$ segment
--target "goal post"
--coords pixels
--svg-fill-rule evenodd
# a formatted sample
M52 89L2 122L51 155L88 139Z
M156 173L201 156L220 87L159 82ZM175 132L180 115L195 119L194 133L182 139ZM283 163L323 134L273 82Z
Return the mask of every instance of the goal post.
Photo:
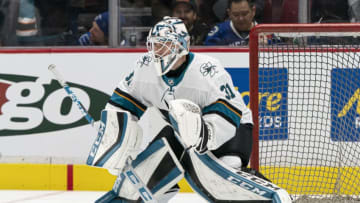
M344 197L354 199L360 199L360 24L349 24L267 24L259 25L251 30L249 46L250 68L249 72L250 90L250 107L253 113L254 122L253 139L253 152L251 156L251 167L259 170L272 181L285 189L296 198L302 196L317 196L335 198Z

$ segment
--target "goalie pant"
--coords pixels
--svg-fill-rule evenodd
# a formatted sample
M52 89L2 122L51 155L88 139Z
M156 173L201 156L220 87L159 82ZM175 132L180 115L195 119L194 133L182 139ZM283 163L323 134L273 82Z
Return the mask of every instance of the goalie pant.
M273 202L277 203L284 202L291 202L286 191L275 185L261 178L246 172L228 167L215 156L216 153L210 152L200 155L192 149L188 150L183 154L185 150L176 137L172 127L166 125L145 150L133 161L133 165L136 172L159 202L166 202L179 191L179 187L175 184L184 176L194 191L198 193L209 202L250 202L254 201L259 202ZM116 182L113 189L97 200L98 203L117 202L142 202L140 196L136 193L136 189L130 186L130 184ZM171 156L166 157L167 152L162 155L153 153L156 151L161 151L165 145L161 140L165 140L165 144L169 146ZM177 171L176 175L171 175L171 171ZM167 191L159 192L167 187ZM147 164L138 164L142 162ZM156 154L151 156L149 154Z

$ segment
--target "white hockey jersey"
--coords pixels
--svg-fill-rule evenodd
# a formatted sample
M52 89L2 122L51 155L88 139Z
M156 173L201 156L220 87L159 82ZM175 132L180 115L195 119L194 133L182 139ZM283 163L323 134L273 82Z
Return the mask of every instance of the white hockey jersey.
M168 106L167 105L168 101L176 99L187 99L197 104L202 110L204 120L212 126L214 132L215 146L212 150L216 149L234 136L237 128L241 123L253 123L251 111L246 106L239 92L234 87L230 76L220 63L219 61L211 57L201 54L190 52L187 68L176 78L164 76L158 76L156 71L152 64L150 55L144 54L137 63L135 69L122 80L118 85L110 99L107 108L113 106L128 111L133 115L139 119L148 107L152 107L158 108L163 115L165 120L167 119Z

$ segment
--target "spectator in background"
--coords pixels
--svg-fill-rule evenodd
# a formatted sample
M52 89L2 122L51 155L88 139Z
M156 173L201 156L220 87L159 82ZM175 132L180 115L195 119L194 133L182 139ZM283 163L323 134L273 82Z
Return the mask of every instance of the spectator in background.
M255 22L262 23L264 18L265 1L267 0L254 0L254 4L255 4L256 11L254 19L257 21Z
M34 0L20 0L19 3L19 11L17 20L16 31L17 40L19 44L17 45L26 46L39 46L43 45L42 41L36 39L40 39L38 37L38 28L36 16L36 9L34 4Z
M108 12L104 12L95 17L95 18L89 31L81 36L78 41L79 44L84 46L89 45L108 45L109 22L109 14Z
M2 19L1 23L0 32L0 40L1 46L16 46L18 45L16 33L17 25L18 21L19 7L19 1L9 0L0 0L0 19Z
M257 24L254 20L255 12L256 14L256 9L254 3L250 0L228 0L228 7L227 11L229 19L222 23L216 25L208 34L206 39L204 43L206 45L220 45L241 46L248 45L249 39L249 33L252 27L253 27Z
M349 2L345 0L334 0L330 1L322 0L312 0L311 11L312 16L311 17L313 23L349 23L350 19L349 14L351 14L351 10L349 8ZM347 45L358 44L360 43L360 39L356 37L350 36L312 36L307 38L307 43L314 45L314 44L319 45Z
M350 21L353 22L360 22L360 0L348 0L349 9L349 13Z
M5 18L5 16L2 10L0 8L0 45L1 47L3 43L2 43L4 36L3 29Z
M257 13L255 17L256 21L259 23L295 23L295 24L299 22L298 15L299 17L299 2L305 1L303 0L255 0L256 2L256 7ZM261 11L257 9L261 6L263 6L263 10ZM257 19L258 13L258 12L262 12L260 18L260 15ZM259 5L260 1L263 1L263 5ZM310 10L310 7L306 8Z
M77 37L73 35L70 31L70 27L69 6L69 0L34 0L34 4L38 13L38 18L39 24L37 37L33 38L31 43L37 43L38 40L42 47L43 46L57 46L76 45Z
M182 19L187 29L190 36L190 44L193 45L203 45L203 43L205 39L207 34L210 30L210 26L204 23L202 23L198 20L197 9L197 5L195 1L196 0L173 0L172 11L172 15L181 19Z
M37 27L35 14L35 9L34 0L20 0L19 3L19 13L17 25L16 34L19 37L28 37L37 35L38 32Z
M164 0L152 0L151 4L152 10L152 18L153 20L152 24L154 25L158 22L162 20L164 16L171 16L171 11L172 1Z
M221 22L228 18L227 12L226 10L228 7L228 1L226 0L215 0L214 6L213 4L212 9L218 20L219 18ZM252 0L256 9L255 17L253 18L257 21L255 22L261 23L263 22L265 5L265 1L271 1L269 0ZM204 1L206 0L201 0ZM291 0L293 1L295 0Z
M227 0L196 0L198 7L198 17L200 21L206 23L206 24L211 26L211 27L220 22L224 22L225 16L227 5ZM218 9L222 15L217 15L219 14Z
M311 9L311 22L314 23L346 23L350 22L350 19L348 14L349 8L348 1L346 0L312 0Z

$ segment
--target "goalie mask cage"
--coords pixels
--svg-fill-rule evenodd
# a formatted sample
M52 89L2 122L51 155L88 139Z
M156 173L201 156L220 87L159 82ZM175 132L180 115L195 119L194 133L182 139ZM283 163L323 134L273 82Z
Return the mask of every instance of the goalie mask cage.
M258 169L273 182L287 190L297 201L310 202L358 202L360 197L360 51L359 47L360 37L360 24L270 24L257 26L250 32L250 106L253 112L254 122L254 144L251 162L252 167Z

